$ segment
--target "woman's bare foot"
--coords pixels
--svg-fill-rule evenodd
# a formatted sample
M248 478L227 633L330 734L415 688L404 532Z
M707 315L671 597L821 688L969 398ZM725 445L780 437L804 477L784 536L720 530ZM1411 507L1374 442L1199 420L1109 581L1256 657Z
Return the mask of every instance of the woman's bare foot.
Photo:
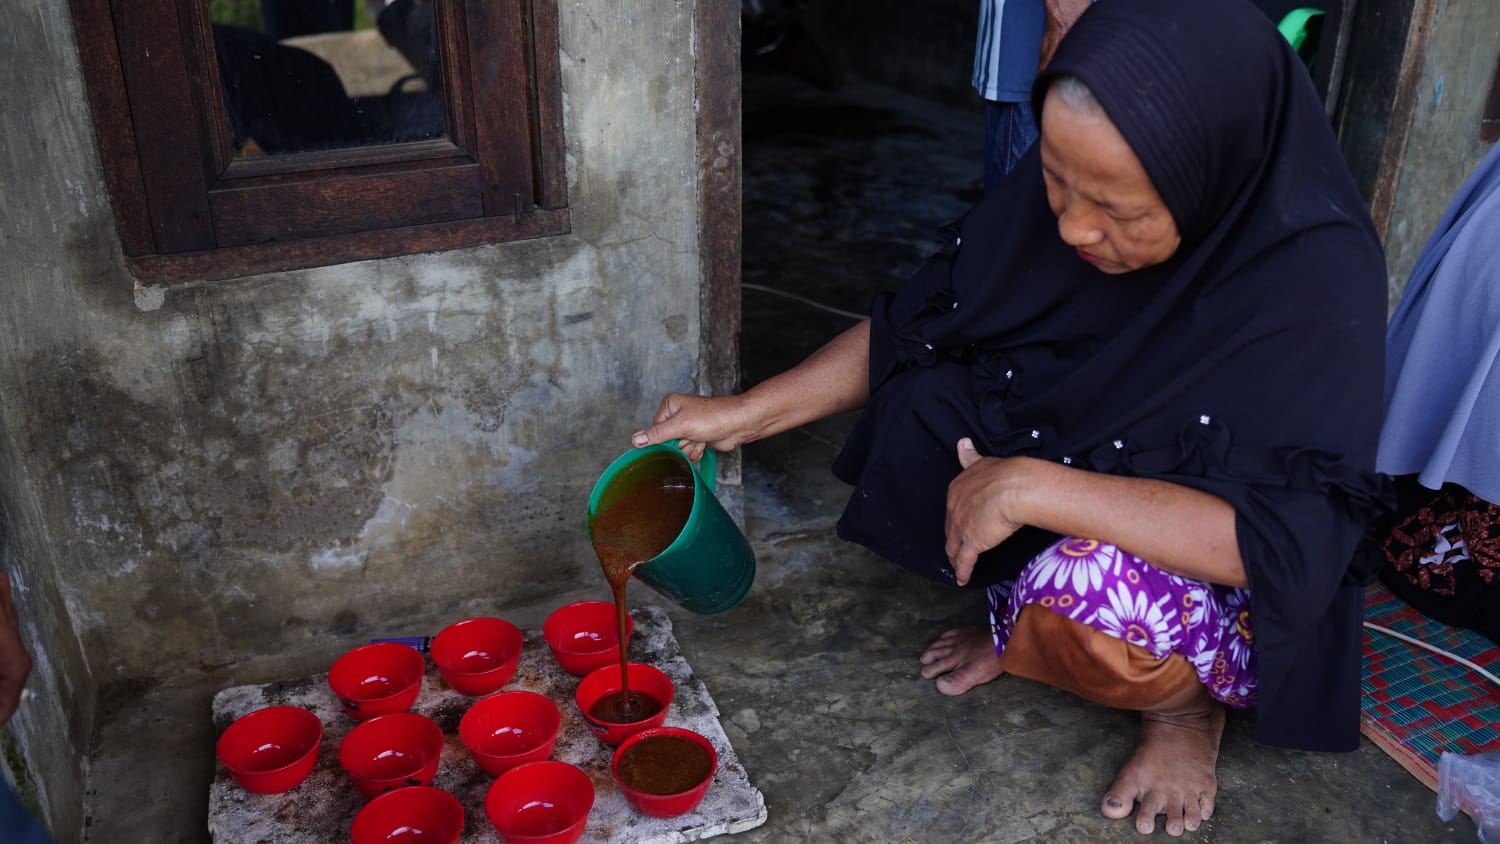
M922 655L920 660L923 665L921 676L926 679L935 679L939 691L947 695L958 695L998 677L1002 672L992 636L988 627L975 625L945 631Z
M1142 730L1138 745L1103 798L1100 811L1107 817L1118 819L1128 816L1136 803L1141 804L1135 820L1136 829L1144 835L1154 831L1156 815L1166 814L1166 832L1174 837L1196 829L1212 815L1216 790L1216 759L1225 721L1224 705L1210 697L1205 687L1198 686L1156 708L1142 713Z

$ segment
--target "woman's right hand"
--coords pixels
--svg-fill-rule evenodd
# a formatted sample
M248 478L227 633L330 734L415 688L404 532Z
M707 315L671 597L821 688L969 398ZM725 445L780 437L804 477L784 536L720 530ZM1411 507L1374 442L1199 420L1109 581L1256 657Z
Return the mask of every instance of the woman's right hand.
M672 393L663 398L650 426L632 435L632 443L636 448L656 443L675 441L679 448L695 463L700 459L706 446L721 452L729 451L755 438L756 427L744 396L707 397Z
M696 463L706 447L723 452L827 416L861 407L869 399L868 368L870 321L866 319L834 338L797 366L760 383L740 395L711 397L672 393L663 398L651 425L631 436L635 447L673 441Z

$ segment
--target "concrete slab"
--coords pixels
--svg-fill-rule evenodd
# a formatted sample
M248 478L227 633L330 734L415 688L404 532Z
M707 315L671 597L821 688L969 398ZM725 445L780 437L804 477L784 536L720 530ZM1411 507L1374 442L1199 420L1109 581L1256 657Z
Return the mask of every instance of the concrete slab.
M705 800L690 814L664 820L641 815L629 806L609 772L613 749L590 733L572 700L578 679L555 664L538 630L528 631L516 676L505 688L535 691L556 702L564 721L552 758L581 767L595 783L596 798L582 842L629 841L676 844L752 829L768 818L763 796L753 785L718 720L719 712L707 689L683 657L667 615L655 606L632 610L636 625L631 647L631 659L659 667L673 680L676 691L665 723L692 729L708 738L719 754L719 766ZM216 733L252 710L275 705L301 706L317 714L326 728L317 766L307 780L286 794L254 795L237 786L223 765L218 763L209 793L208 827L215 844L248 844L267 841L314 844L345 839L356 814L367 803L337 764L338 745L354 725L328 687L326 673L278 682L230 687L214 696L213 711ZM464 844L487 844L501 840L482 809L492 778L475 765L457 735L459 720L475 699L450 690L430 665L413 711L434 719L444 730L446 742L434 786L456 795L465 808Z

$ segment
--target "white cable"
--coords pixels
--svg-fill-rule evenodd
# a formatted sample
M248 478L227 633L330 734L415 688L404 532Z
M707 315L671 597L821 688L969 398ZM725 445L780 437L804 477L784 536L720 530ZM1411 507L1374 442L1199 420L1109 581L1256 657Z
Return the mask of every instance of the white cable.
M1500 687L1500 678L1487 670L1471 661L1452 653L1417 639L1382 626L1367 622L1363 622L1365 627L1401 640L1455 661L1479 673L1496 685Z
M788 292L755 283L742 283L743 288L757 291L793 300L820 310L857 320L865 320L869 315L840 309Z

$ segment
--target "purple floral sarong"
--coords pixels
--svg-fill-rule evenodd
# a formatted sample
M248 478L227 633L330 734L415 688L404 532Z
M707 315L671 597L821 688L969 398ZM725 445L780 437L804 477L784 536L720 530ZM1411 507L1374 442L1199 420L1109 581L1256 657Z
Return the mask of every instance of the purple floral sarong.
M1248 590L1200 582L1164 572L1137 557L1103 542L1069 537L1058 541L1029 562L1015 581L988 587L991 627L997 653L1003 652L1022 607L1034 603L1105 633L1143 647L1159 660L1175 653L1186 658L1214 699L1239 709L1256 703L1256 667Z

